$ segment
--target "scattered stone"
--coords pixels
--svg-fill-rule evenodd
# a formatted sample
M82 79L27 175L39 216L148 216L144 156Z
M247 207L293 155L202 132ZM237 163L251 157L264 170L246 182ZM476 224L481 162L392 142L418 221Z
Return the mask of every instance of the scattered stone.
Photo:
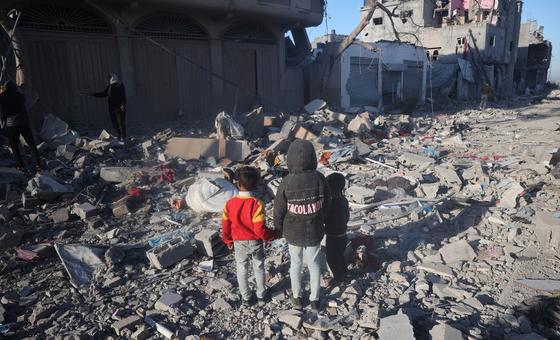
M286 310L288 311L281 312L278 316L279 321L287 325L292 328L292 329L297 330L301 327L302 321L302 314L300 311L294 310Z
M77 215L84 221L93 216L97 213L97 208L95 207L91 204L87 202L86 202L75 207L74 212Z
M213 302L212 307L214 310L218 310L227 311L232 310L232 306L223 298L219 298Z
M500 199L500 206L504 208L513 209L517 208L518 202L518 198L520 194L524 191L524 189L519 183L515 182L511 183L510 187L503 193Z
M165 292L155 304L154 308L158 310L165 311L170 311L176 307L177 305L183 301L183 297L180 295L173 292Z
M433 340L464 340L462 333L458 330L446 324L440 324L435 326L431 329L430 334Z
M472 294L466 291L456 288L454 288L446 284L435 283L432 285L432 289L435 295L441 298L451 298L459 301L473 297Z
M445 265L436 263L423 263L425 264L421 264L417 265L418 269L433 273L442 276L453 278L454 276L453 270L449 267Z
M408 316L404 314L398 314L387 317L381 319L378 333L379 337L379 340L415 340L414 331Z
M124 330L129 329L130 331L134 327L138 325L142 324L142 318L136 315L132 315L130 316L122 319L112 324L112 328L113 328L117 335L122 335Z
M439 251L443 259L446 264L450 264L462 261L470 261L476 258L476 253L470 245L466 240L462 240L443 246Z
M169 267L179 262L193 254L193 248L188 240L187 242L182 238L178 237L166 242L147 251L146 255L153 266L158 269L161 269Z
M225 246L218 232L214 230L205 229L195 235L195 239L197 242L197 250L206 256L210 257L214 257L221 254L225 252L226 250Z
M69 212L67 208L62 208L53 212L50 216L54 223L63 223L68 221L69 219Z
M56 310L57 309L53 306L46 306L38 305L33 311L29 319L29 322L34 325L35 325L41 320L50 317Z

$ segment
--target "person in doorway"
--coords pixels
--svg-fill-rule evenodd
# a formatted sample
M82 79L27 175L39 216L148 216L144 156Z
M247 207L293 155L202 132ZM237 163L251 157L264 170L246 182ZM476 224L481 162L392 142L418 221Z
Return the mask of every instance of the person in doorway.
M487 82L486 82L482 85L481 92L481 102L479 107L482 111L486 110L490 96L492 95L492 86Z
M252 261L257 289L256 294L259 305L264 305L266 296L265 291L264 241L272 241L276 236L275 232L266 227L264 203L253 196L251 192L255 190L260 180L260 172L254 167L242 167L236 171L237 184L239 194L227 201L223 210L222 223L222 239L229 249L235 252L237 279L243 305L248 306L253 303L254 297L249 289L248 278L248 270Z
M99 98L108 98L108 106L112 124L119 140L124 141L126 138L126 93L124 84L120 82L118 77L115 73L111 73L108 78L109 79L109 83L103 92L92 93L92 96Z
M331 286L335 285L343 281L346 275L347 267L344 255L347 243L347 225L349 218L349 204L343 193L346 183L345 177L340 173L333 173L326 178L331 196L331 202L325 223L326 243L326 248L327 262L334 278L331 282Z
M302 262L305 261L310 273L310 307L317 312L319 308L321 266L323 262L323 254L321 248L321 243L324 233L326 212L329 206L330 196L327 183L323 175L317 171L317 159L313 144L305 140L295 140L290 145L287 156L288 175L284 177L277 191L274 203L274 221L276 229L282 233L288 244L290 259L290 273L293 308L302 309Z
M27 112L25 95L19 91L18 86L12 81L7 81L0 89L1 125L7 129L8 134L9 144L15 159L17 169L22 171L25 167L20 150L20 136L22 136L29 147L35 163L35 169L38 173L41 169L41 163L39 154L31 129Z

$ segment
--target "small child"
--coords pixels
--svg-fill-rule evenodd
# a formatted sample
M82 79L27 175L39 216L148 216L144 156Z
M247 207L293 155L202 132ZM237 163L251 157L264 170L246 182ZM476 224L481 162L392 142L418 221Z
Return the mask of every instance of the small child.
M333 284L341 282L345 277L347 269L344 256L347 243L347 225L349 218L349 205L347 200L344 196L343 192L346 182L344 176L339 173L333 173L326 178L331 194L331 205L327 215L325 225L327 262L333 274Z
M236 173L239 194L227 201L223 211L222 226L222 238L229 250L234 249L236 262L237 279L244 306L249 306L253 301L248 282L248 271L251 258L257 287L257 298L260 305L264 304L265 290L264 247L263 241L272 241L275 237L275 233L266 228L264 203L252 196L251 191L255 190L260 180L260 174L258 170L252 167L241 167Z

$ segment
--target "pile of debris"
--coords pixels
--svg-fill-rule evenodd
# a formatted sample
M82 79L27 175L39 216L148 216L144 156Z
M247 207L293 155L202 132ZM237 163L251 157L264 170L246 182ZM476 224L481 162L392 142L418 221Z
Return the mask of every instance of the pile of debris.
M123 145L105 131L96 139L80 136L57 117L47 116L41 135L48 170L29 179L23 173L0 167L0 189L5 198L0 205L0 334L17 338L33 335L144 339L153 336L182 339L203 336L230 338L298 338L461 339L512 339L560 337L560 323L534 312L535 296L560 290L559 258L560 236L560 180L558 140L553 129L522 128L523 112L505 109L481 111L466 110L455 114L384 115L374 106L342 113L331 109L323 100L314 100L300 114L266 113L262 108L237 116L221 113L216 117L216 132L205 134L168 129ZM293 310L289 302L289 260L286 241L279 238L266 249L266 276L272 299L263 307L242 307L237 293L234 260L221 241L221 208L238 191L232 183L234 167L250 164L261 170L263 180L256 194L267 203L267 223L272 228L272 200L283 175L287 174L286 151L294 138L313 142L323 175L341 172L349 182L345 193L351 204L347 257L351 277L346 284L323 290L320 313ZM325 265L324 287L328 286L328 270ZM558 304L550 303L551 309L558 314Z

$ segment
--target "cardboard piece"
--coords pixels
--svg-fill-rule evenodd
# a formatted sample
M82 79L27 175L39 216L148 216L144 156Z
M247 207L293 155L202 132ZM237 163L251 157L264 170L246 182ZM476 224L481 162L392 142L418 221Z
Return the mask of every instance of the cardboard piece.
M250 148L246 141L234 141L232 140L222 141L225 146L225 152L223 153L223 157L220 157L220 141L217 139L191 138L172 138L168 143L165 151L165 155L171 157L180 157L186 160L198 159L202 157L206 158L211 157L218 159L226 157L232 161L243 161L250 153Z

